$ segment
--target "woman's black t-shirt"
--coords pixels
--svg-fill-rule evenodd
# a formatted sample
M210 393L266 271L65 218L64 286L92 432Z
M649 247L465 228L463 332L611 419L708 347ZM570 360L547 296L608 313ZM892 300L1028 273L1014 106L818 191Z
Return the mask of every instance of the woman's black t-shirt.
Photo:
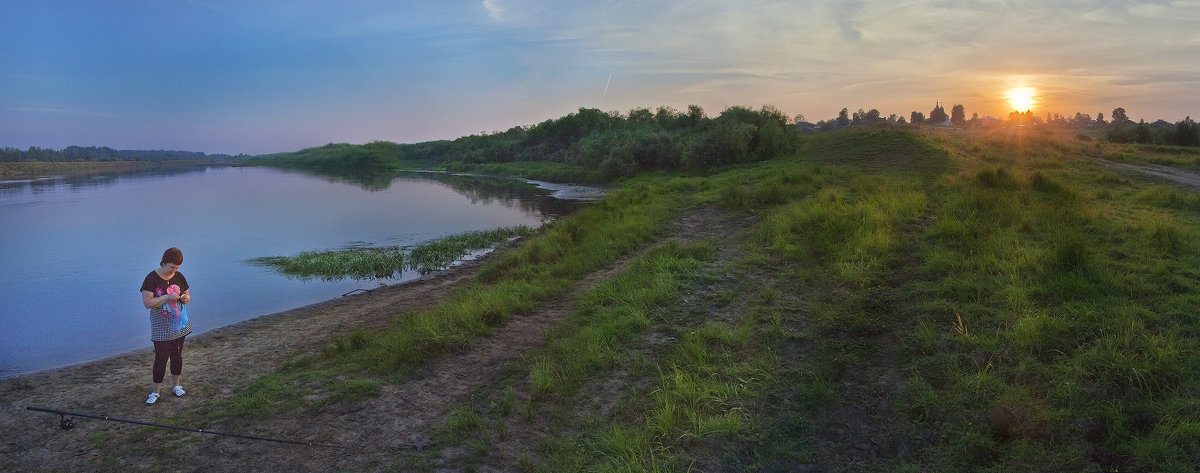
M173 340L190 334L191 330L190 322L178 330L171 330L172 319L170 315L158 307L149 309L151 328L151 341L164 341ZM140 290L151 292L154 297L160 297L168 292L171 286L178 286L179 294L187 291L189 287L186 278L178 270L170 280L164 280L154 269L145 277Z

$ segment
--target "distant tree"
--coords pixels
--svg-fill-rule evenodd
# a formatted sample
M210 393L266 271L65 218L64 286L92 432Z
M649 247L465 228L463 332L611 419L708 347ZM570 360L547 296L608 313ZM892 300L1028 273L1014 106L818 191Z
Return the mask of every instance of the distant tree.
M698 123L706 118L703 108L697 105L692 104L688 106L687 116L691 119L693 123Z
M1092 121L1090 115L1078 112L1071 118L1067 119L1067 126L1074 129L1082 129L1087 128Z
M723 114L723 119L715 120L701 133L694 135L692 140L685 146L681 155L681 162L685 167L694 168L701 168L709 166L749 161L751 157L751 145L755 132L755 126Z
M1097 116L1096 120L1100 125L1104 125L1106 124L1103 113L1098 113Z
M654 120L654 116L649 109L642 107L635 107L629 112L628 119L630 122L637 123L648 123Z
M798 124L806 121L806 116L802 113L797 113L793 118L793 122L794 124Z
M850 121L848 108L844 108L840 111L836 121L837 127L845 127L850 125Z
M1183 146L1200 146L1200 126L1191 119L1189 114L1183 121L1178 122L1175 126L1175 144Z
M910 123L915 125L925 123L926 120L923 112L913 111L910 116Z
M1130 121L1124 108L1117 108L1113 110L1111 117L1113 124L1122 124Z
M904 117L900 117L894 122L900 125L905 125L908 123L907 122Z
M1011 111L1008 116L1008 120L1010 123L1018 126L1030 124L1032 121L1032 112L1027 112Z
M657 108L654 118L654 121L657 125L666 129L675 129L686 128L691 124L689 118L672 107L665 106L661 106Z
M1142 119L1134 129L1134 142L1142 144L1148 144L1153 142L1153 136L1148 125Z
M965 108L962 104L958 104L953 106L951 114L951 123L957 126L961 126L965 121Z

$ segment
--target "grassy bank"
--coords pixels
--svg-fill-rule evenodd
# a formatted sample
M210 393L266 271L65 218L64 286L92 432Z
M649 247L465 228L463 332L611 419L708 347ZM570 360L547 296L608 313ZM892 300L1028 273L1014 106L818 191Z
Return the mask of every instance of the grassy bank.
M1089 158L1090 145L1048 136L914 134L879 131L825 136L809 141L798 156L702 178L677 179L671 187L683 198L758 221L737 238L740 256L716 257L713 246L669 247L641 258L639 265L585 296L577 315L510 383L463 412L490 412L464 426L460 417L447 419L452 441L491 446L525 423L559 426L522 454L529 471L773 471L806 464L818 470L961 471L1191 471L1199 454L1200 420L1195 413L1198 264L1196 195L1161 184L1145 184L1102 167ZM497 461L482 448L456 460L466 467ZM480 406L509 403L515 394L522 409L488 410Z
M1112 170L1096 162L1096 144L1053 135L1016 133L972 134L878 128L809 136L790 156L698 176L645 174L626 181L603 200L553 224L489 260L473 282L430 311L398 314L387 330L357 332L330 342L322 355L295 361L239 392L235 400L206 414L216 420L239 416L303 418L321 413L351 411L427 361L461 349L510 321L568 299L573 310L547 337L545 343L447 412L428 449L393 451L379 461L397 471L789 471L1192 471L1200 458L1197 337L1200 333L1200 198L1193 192ZM1185 164L1192 158L1183 149L1122 147L1123 161ZM581 287L585 278L603 271L603 280Z

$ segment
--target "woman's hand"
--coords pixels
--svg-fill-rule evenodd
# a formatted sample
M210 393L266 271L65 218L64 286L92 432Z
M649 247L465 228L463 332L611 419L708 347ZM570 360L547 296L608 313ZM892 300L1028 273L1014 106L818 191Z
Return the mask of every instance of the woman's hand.
M178 296L178 301L185 304L190 302L190 294L186 293L184 293Z

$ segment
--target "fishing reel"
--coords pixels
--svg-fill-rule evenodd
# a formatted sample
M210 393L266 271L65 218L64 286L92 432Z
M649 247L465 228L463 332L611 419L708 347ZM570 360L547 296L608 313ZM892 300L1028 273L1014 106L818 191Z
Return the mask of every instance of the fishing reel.
M74 419L65 415L60 413L60 421L59 425L62 430L67 431L72 430L75 426Z

